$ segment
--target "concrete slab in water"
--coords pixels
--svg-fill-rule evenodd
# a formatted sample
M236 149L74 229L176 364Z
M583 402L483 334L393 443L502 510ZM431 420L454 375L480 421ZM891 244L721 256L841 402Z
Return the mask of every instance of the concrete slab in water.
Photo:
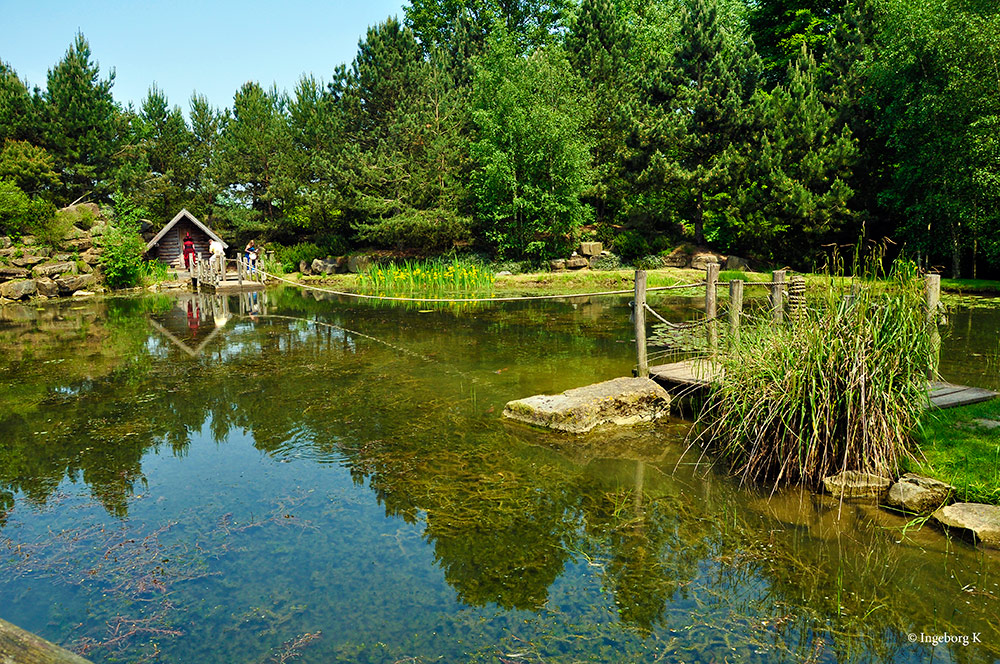
M589 386L572 389L557 395L538 395L509 402L503 412L504 417L534 425L574 433L584 433L602 424L627 425L654 420L669 413L670 395L652 380L645 378L618 378Z

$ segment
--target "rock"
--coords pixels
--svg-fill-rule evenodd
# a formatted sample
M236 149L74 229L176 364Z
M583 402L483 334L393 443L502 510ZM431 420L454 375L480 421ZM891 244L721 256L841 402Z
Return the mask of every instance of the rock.
M12 300L16 300L29 297L37 292L36 281L30 280L9 281L0 285L0 296Z
M96 295L94 292L85 290L78 290L72 293L72 297L88 297Z
M971 421L980 427L988 429L995 429L1000 427L1000 421L980 418L976 418Z
M566 259L556 259L549 262L550 268L553 271L557 271L566 269Z
M931 517L948 530L953 529L972 534L974 540L990 546L1000 548L1000 506L974 503L956 503L936 510Z
M929 513L945 504L954 492L956 488L940 481L910 473L906 473L891 487L886 501L888 505L919 514Z
M367 270L371 263L371 258L363 255L353 255L348 258L348 263L347 268L350 273L359 273Z
M40 264L32 268L32 273L37 277L50 277L70 273L75 274L77 270L76 262L57 262L59 263Z
M311 274L309 263L304 259L299 261L299 272L304 275Z
M19 249L12 247L8 247L6 248L0 248L0 257L6 257L14 255Z
M11 261L14 265L21 267L30 267L46 261L46 257L37 255L24 255L18 258L12 258Z
M94 265L99 263L101 252L98 248L92 248L87 250L81 254L81 259L90 265Z
M726 257L724 265L725 269L730 270L736 270L745 271L749 269L749 259L731 255Z
M694 254L691 258L690 266L692 269L705 270L708 263L717 263L721 265L725 263L726 257L712 252L700 252Z
M884 496L892 483L889 479L872 474L858 471L848 470L836 475L824 478L823 483L826 491L839 498L873 498L880 501Z
M324 265L325 261L321 259L314 259L310 266L310 271L315 274L322 274L324 271Z
M60 294L68 295L80 290L84 290L97 282L93 274L84 274L82 275L60 277L55 280L59 290Z
M0 280L24 278L28 277L30 273L28 269L17 267L0 265Z
M327 275L336 273L338 265L336 261L329 257L326 259L314 259L311 265L311 272L314 274L327 274Z
M12 246L12 241L10 237L6 236L0 236L0 249L4 249L8 248Z
M38 294L48 297L56 297L59 293L59 288L55 281L48 277L42 277L35 280Z
M68 240L78 239L80 238L87 237L87 233L76 226L72 226L66 233L63 239Z
M661 257L664 266L674 268L687 268L690 264L690 256L683 251L675 250L671 254Z
M98 221L91 228L89 232L92 237L98 237L103 236L107 232L108 226L107 222L102 221Z
M588 265L589 269L597 269L597 266L600 260L604 255L600 254L598 255L594 255L589 258Z
M93 267L83 261L78 264L79 265L75 264L78 270L78 272L87 274L93 272Z
M558 395L538 395L509 402L503 412L504 417L526 423L572 433L584 433L599 425L608 424L627 425L654 420L668 414L671 398L663 388L648 378L618 378L589 386L568 390Z
M25 246L32 246L38 243L35 237L30 235L25 235L21 237L21 244Z
M588 259L580 256L576 256L566 260L566 269L581 269L587 267L589 263Z
M93 244L91 237L82 237L82 238L66 240L60 244L64 247L68 247L80 252L83 252L92 248Z
M603 246L601 242L581 242L578 252L581 256L589 257L594 256L599 256L603 250Z
M508 270L503 270L501 271L496 273L495 276L499 277L500 276L511 276L512 272Z

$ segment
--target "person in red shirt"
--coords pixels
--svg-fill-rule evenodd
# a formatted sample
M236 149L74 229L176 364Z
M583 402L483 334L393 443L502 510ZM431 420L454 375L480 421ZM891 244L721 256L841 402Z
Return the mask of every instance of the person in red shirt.
M190 233L186 233L183 242L183 254L185 269L190 271L195 261L195 245Z

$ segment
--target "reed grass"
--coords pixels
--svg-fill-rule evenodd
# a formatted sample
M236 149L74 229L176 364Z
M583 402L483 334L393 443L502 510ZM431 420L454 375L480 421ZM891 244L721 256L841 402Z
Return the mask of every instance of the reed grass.
M924 310L923 281L912 264L896 264L889 275L879 274L876 260L873 267L850 281L850 295L839 286L843 281L836 275L798 312L777 325L760 315L742 324L740 338L727 338L727 348L717 359L724 367L726 379L713 388L702 411L697 441L718 451L742 480L818 485L824 477L848 469L892 477L904 459L911 458L911 435L921 416L927 400L927 376L937 357L934 325L928 323Z
M406 296L419 295L444 297L461 295L465 296L488 295L493 292L494 276L490 270L476 262L454 259L449 261L432 261L392 263L386 265L374 264L358 275L357 283L360 290L372 294L394 296Z

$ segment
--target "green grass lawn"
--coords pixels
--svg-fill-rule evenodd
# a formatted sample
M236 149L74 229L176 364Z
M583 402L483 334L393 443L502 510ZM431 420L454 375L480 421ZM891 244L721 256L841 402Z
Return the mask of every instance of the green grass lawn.
M922 456L918 452L918 461L910 463L909 471L929 476L954 485L957 490L957 499L961 501L1000 504L1000 427L990 428L976 420L1000 421L1000 398L978 404L942 410L929 410L923 418L916 437Z

